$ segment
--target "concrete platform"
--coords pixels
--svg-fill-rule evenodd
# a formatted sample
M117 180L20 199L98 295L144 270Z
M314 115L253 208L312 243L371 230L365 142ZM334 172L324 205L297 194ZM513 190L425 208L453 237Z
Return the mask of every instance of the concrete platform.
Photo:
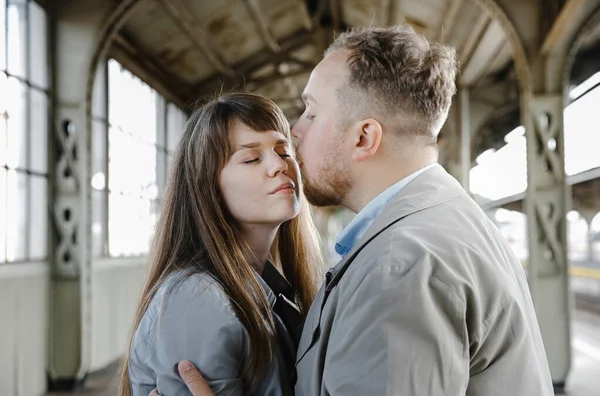
M586 311L578 310L574 312L572 331L573 336L572 340L573 356L571 373L567 381L566 390L568 396L600 396L600 316Z
M572 342L573 354L572 370L566 385L566 392L560 395L573 396L600 396L600 315L586 311L576 310L573 316L573 338ZM114 370L109 369L103 372L91 375L86 384L86 389L72 393L56 392L51 393L46 396L117 396L116 382L112 374Z

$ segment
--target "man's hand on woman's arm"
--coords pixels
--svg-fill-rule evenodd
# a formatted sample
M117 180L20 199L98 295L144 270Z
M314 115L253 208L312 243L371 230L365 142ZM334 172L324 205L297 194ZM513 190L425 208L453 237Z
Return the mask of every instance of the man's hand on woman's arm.
M192 395L193 396L214 396L211 390L197 369L193 366L191 362L185 360L178 363L178 369L180 377L189 389ZM161 396L156 389L154 389L149 396Z

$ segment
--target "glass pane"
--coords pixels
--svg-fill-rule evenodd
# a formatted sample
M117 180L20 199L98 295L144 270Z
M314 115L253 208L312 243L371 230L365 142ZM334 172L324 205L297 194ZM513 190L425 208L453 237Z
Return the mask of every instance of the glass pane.
M6 95L7 99L5 116L6 128L6 150L5 163L11 168L20 168L25 169L27 165L27 159L26 155L27 143L25 110L27 86L23 84L14 78L8 78Z
M146 142L152 143L156 142L156 93L136 78L135 81L135 93L133 96L134 102L139 104L134 107L134 114L126 118L127 122L126 130L131 130L131 133Z
M26 8L27 5L26 0L10 0L7 9L7 20L8 26L7 30L8 36L7 38L8 50L7 56L8 72L14 75L25 78L26 76L26 50L27 46L26 19L27 15Z
M7 261L22 261L26 259L26 239L27 235L26 218L26 209L27 198L26 194L27 186L27 174L12 170L8 170L6 187L7 201L6 208L8 216L6 224L7 229L6 234L6 255Z
M121 192L124 188L125 190L130 179L131 179L128 174L128 151L132 144L132 137L121 130L113 126L109 127L109 176L109 190Z
M156 145L160 147L166 147L166 106L167 104L165 100L162 96L157 96L156 105L156 117L157 115L156 124Z
M167 118L167 149L172 152L174 151L179 141L181 135L185 126L186 120L185 113L181 111L178 107L171 103L168 105Z
M148 252L150 240L156 219L156 215L151 215L151 201L135 197L122 195L117 193L109 193L109 254L112 256L121 256L146 254Z
M46 174L48 166L48 146L49 124L49 100L45 92L30 88L30 101L31 105L30 116L30 131L31 135L30 146L30 170Z
M108 125L103 121L95 119L92 122L92 188L101 190L105 188L105 184L107 164L107 153L106 153L108 141Z
M6 168L0 167L0 263L6 262L6 248L7 226L8 221L7 214L7 199L8 195L7 190L7 173Z
M94 257L100 257L106 255L106 228L105 219L107 195L106 191L92 191L92 212L93 216L92 221L92 253Z
M6 8L6 0L0 0L0 70L5 70L6 68ZM2 253L0 253L0 261L2 261Z
M34 1L29 1L29 41L30 45L29 49L30 55L30 82L35 85L44 89L48 88L48 62L47 39L48 35L47 30L47 20L45 11Z
M48 226L48 218L49 214L48 207L48 183L47 178L42 176L32 175L30 178L30 202L31 208L29 226L30 245L29 260L41 260L47 258Z
M106 67L99 66L96 73L95 78L93 89L92 106L92 115L94 118L107 119L107 107L106 97L107 93L106 78Z
M168 157L166 153L163 148L159 148L157 152L157 184L158 192L157 197L162 197L164 190L166 186L167 175L166 170L167 172L167 163Z
M565 168L567 175L573 175L600 166L600 157L598 154L598 147L600 147L600 115L598 111L598 103L600 103L600 87L597 87L587 93L578 100L566 107L564 114Z
M124 92L121 88L124 83L121 65L113 59L108 60L108 99L109 107L108 111L111 124L114 126L122 124L122 118L127 115L125 110L124 112L123 106L128 107L126 103L120 95Z
M156 102L157 94L147 85L128 71L123 69L115 60L109 60L109 121L112 126L118 126L126 132L146 142L155 143L156 139ZM135 106L130 105L135 102Z
M3 94L8 91L8 79L4 73L0 72L0 94L0 104L0 166L5 166L7 162L7 158L8 140L7 133L8 123L7 125L8 117L7 109L8 95Z
M155 146L145 143L118 129L111 127L109 138L109 189L114 192L126 192L139 197L156 184L156 150ZM133 156L136 160L132 161Z
M156 191L157 177L157 169L156 162L157 158L156 149L156 145L140 144L138 150L134 151L136 156L140 160L135 162L134 166L132 168L138 176L137 177L142 191L142 195L148 198L155 198L157 195Z

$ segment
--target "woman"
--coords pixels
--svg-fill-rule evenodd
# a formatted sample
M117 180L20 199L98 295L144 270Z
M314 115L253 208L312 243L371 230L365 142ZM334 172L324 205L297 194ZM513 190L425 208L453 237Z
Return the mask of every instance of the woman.
M293 395L293 366L302 323L316 292L320 259L317 240L307 204L301 193L299 170L291 145L289 125L280 109L271 101L258 95L238 93L225 95L207 104L195 112L188 122L176 152L161 214L154 239L150 268L138 308L128 355L122 370L121 395L147 396L155 386L162 395L189 394L177 373L177 362L189 358L203 374L216 395Z

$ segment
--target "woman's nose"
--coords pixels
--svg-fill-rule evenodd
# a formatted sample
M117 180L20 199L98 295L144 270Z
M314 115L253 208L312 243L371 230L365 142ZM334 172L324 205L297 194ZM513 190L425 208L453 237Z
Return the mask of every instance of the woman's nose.
M268 173L270 177L274 177L275 176L279 173L281 172L285 173L288 169L288 165L285 159L280 156L279 154L275 153L274 154L269 162L269 166Z

